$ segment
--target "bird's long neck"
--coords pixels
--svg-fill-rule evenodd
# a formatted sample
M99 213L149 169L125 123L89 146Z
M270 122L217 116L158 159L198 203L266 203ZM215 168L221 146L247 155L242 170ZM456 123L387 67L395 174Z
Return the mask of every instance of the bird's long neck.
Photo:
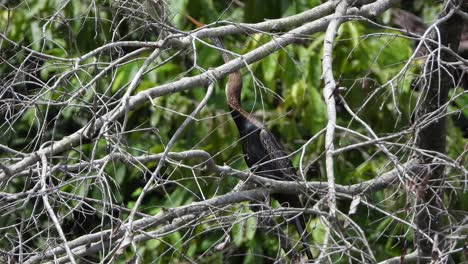
M240 112L244 112L241 106L241 102L242 80L241 75L239 70L236 71L229 74L228 81L226 87L226 93L227 101L229 106L232 110ZM225 49L221 39L217 38L212 38L213 43L222 50L222 56L225 63L231 62L231 58L228 53L224 51Z
M236 72L231 73L228 78L228 81L226 85L226 93L227 101L229 106L232 110L236 110L240 112L245 112L242 107L241 104L241 99L240 99L242 88L242 81L241 77L240 72L236 71Z
M241 74L239 70L238 70L229 74L228 80L225 91L228 105L232 111L231 114L236 124L240 130L245 129L245 125L248 123L253 125L257 127L263 127L263 124L257 120L242 108L241 100L242 84L242 79ZM231 56L226 52L223 44L220 38L212 38L214 45L221 49L224 62L227 63L231 61Z
M229 74L228 82L226 86L226 95L229 107L233 110L233 117L235 118L236 115L242 114L245 112L241 106L241 101L240 97L242 89L242 80L241 75L239 70ZM216 46L221 50L223 59L225 63L231 62L231 57L225 50L223 42L220 38L211 38L215 46ZM185 17L195 25L198 27L202 27L205 25L192 17L186 13Z

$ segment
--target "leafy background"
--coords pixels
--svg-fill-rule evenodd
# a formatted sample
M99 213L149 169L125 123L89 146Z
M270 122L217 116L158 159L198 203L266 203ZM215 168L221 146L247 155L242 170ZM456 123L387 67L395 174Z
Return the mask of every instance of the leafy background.
M78 57L111 41L124 40L156 41L159 33L150 25L150 21L164 21L181 30L195 29L183 15L189 14L204 23L222 20L253 23L303 12L322 2L317 0L246 0L238 4L234 1L194 0L172 1L164 12L151 2L125 1L82 1L29 0L25 1L7 1L0 10L0 31L8 38L29 48L62 58ZM397 84L396 110L390 89L375 90L398 73L412 53L414 43L400 33L363 22L345 23L340 29L334 51L334 74L346 90L343 94L351 108L370 124L379 136L408 129L417 93L411 85L418 74L423 59L416 60ZM242 96L244 107L266 123L291 152L296 150L326 125L326 111L322 95L321 64L323 33L305 37L299 43L289 46L242 70L244 84ZM113 103L121 96L150 51L140 54L138 59L126 63L98 81L93 87L82 92L73 103L65 106L36 105L1 115L15 121L0 125L0 143L24 152L36 151L44 142L60 139L85 125L94 116L94 109L82 105L93 105L95 93L106 94ZM274 255L278 246L275 239L255 231L256 220L248 215L248 207L244 204L236 207L241 216L231 228L232 243L224 253L211 250L224 233L210 219L189 231L183 230L142 243L138 250L145 260L161 263L187 261L181 253L199 263L228 261L234 263L269 262L260 255ZM175 131L203 97L206 91L200 88L158 98L128 114L127 134L112 140L111 147L123 150L131 154L160 153ZM25 97L59 101L65 101L96 74L97 69L90 66L53 90L44 91L37 82L53 84L58 74L71 69L72 64L44 61L28 56L23 50L5 40L0 40L2 86L12 89ZM236 128L229 116L224 94L224 82L220 82L207 106L176 143L172 150L204 149L213 155L217 164L226 164L239 169L247 169L242 159ZM205 174L168 163L160 176L168 181L163 187L152 190L145 200L141 211L154 215L164 207L174 207L228 192L236 185L237 179ZM69 182L66 173L54 175L57 182L67 182L60 190L99 199L110 200L125 207L131 208L156 164L132 167L116 162L106 166L106 182L100 179ZM154 67L142 79L135 92L199 73L204 69L222 64L218 51L198 42L196 61L192 49L176 53L172 50L163 51L161 60L173 57L168 63ZM411 249L413 238L408 228L377 212L361 206L353 218L365 231L379 260L400 254L404 236ZM337 182L345 185L370 179L388 169L386 156L376 152L375 146L345 152L336 157ZM55 203L56 209L63 214L68 239L109 226L109 217L76 201L67 201L69 206L82 208L81 213L67 214L69 208ZM388 190L371 194L367 200L405 219L407 198L403 191ZM272 36L263 33L247 36L228 36L224 41L228 49L239 54L243 54L271 40ZM70 163L105 156L110 144L101 138L96 144L83 144L67 155L66 162ZM451 158L462 154L465 143L461 131L449 119L448 151ZM440 4L421 4L425 1L408 1L404 7L418 14L426 21L430 21L440 9ZM309 163L315 161L323 172L323 135L307 147L305 160ZM0 226L11 226L19 218L34 217L36 211L32 202L22 210L0 216ZM50 224L43 216L35 227L24 227L25 235L32 238L27 244L32 248L40 247L48 240L46 235L34 236L39 228ZM342 107L338 106L338 125L366 133ZM125 47L114 49L88 61L108 62L135 49ZM308 225L316 242L323 241L323 229L313 217ZM355 136L340 132L337 136L337 148L359 142ZM23 178L18 178L4 190L12 193L19 192L29 183ZM466 210L466 194L454 200L446 199L454 210ZM383 25L391 25L391 11L376 20ZM339 209L346 213L349 208L349 201L339 200ZM400 136L395 142L405 144L413 135ZM312 172L307 179L317 181L326 179ZM468 99L465 95L456 101L459 106L467 105ZM32 74L15 75L20 65ZM402 148L399 158L403 161L410 152ZM1 240L0 248L9 248L9 241ZM293 163L298 166L300 155L293 155ZM130 250L119 260L123 263L131 254ZM376 91L365 107L359 107ZM9 155L2 153L0 157L5 161ZM112 191L110 196L105 191L106 187ZM395 153L399 146L390 148ZM8 83L13 78L20 81ZM195 174L199 182L194 181Z

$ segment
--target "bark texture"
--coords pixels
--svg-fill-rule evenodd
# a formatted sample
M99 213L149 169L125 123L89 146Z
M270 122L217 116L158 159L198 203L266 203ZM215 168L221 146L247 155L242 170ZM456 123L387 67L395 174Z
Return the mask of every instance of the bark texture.
M455 10L467 11L468 0L452 0L447 2L437 21L438 25L432 30L431 39L436 42L430 44L431 50L424 67L424 80L421 84L420 95L416 112L416 119L418 130L416 134L416 147L420 150L446 154L446 120L444 116L449 90L455 86L452 77L452 70L446 65L440 64L439 55L442 62L455 61L452 55L442 50L440 46L445 46L455 51L458 50L463 28L464 20ZM421 162L430 166L430 170L422 174L415 180L417 205L416 222L418 229L429 236L430 238L417 234L416 239L419 255L426 257L430 256L433 261L440 261L442 253L447 251L443 236L443 223L447 214L443 204L445 168L436 155L423 155L418 151L417 156Z

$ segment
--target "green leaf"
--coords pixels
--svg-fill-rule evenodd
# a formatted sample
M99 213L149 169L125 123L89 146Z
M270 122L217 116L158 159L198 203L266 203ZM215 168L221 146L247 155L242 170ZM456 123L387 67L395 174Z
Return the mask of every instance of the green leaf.
M135 75L138 70L138 68L137 63L130 63L120 68L119 72L113 82L112 87L112 92L115 93L121 89L122 89L124 85L130 82L131 78Z
M245 236L247 240L251 240L254 238L257 228L257 218L255 217L249 217L246 222L246 232Z
M312 235L314 242L319 243L320 243L324 242L325 234L326 234L325 229L325 227L323 226L318 218L315 219L311 221L310 220L309 226L312 231L313 229Z
M146 245L147 249L151 250L155 250L156 249L161 245L161 241L157 239L151 239L146 242Z
M141 80L139 84L135 90L135 93L137 93L145 90L155 86L154 82L149 81L145 80Z
M241 246L244 241L244 230L245 228L244 223L245 223L244 221L240 221L233 226L231 234L232 234L233 239L232 239L234 244L239 247L240 246Z
M309 131L310 131L314 134L318 132L322 128L324 127L327 121L326 114L326 107L322 96L317 89L312 88L308 90L308 96L307 111L304 117L303 123L305 124Z
M132 192L131 196L134 198L138 197L141 193L142 192L142 188L140 187L136 189Z
M276 73L278 62L279 55L277 51L269 56L268 56L264 59L263 59L261 63L264 76L263 75L264 79L270 86L274 84L275 73Z
M292 93L291 91L293 102L297 105L302 104L300 103L304 101L304 98L306 89L306 85L304 81L303 80L299 80L301 81L295 83L292 87Z
M33 49L38 50L41 44L42 32L39 26L38 22L32 22L31 25L31 34L33 41Z
M360 38L360 33L358 27L359 26L355 23L351 22L350 23L346 23L343 25L346 25L347 32L349 32L352 43L354 48L355 48L359 47L361 36Z
M127 171L125 166L116 166L115 172L114 179L118 185L122 184L124 182Z

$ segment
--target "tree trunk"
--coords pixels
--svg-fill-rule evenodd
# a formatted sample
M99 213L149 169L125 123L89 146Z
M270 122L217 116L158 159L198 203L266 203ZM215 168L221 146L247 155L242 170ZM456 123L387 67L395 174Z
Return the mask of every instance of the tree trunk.
M416 148L420 150L434 151L442 154L446 154L446 120L444 116L446 109L442 109L447 101L449 89L456 86L452 78L452 70L441 62L455 61L454 57L447 52L439 49L439 45L432 43L428 46L432 48L424 67L424 79L421 83L421 91L416 110L416 123L418 128L416 134ZM421 162L431 169L415 179L417 204L416 213L416 223L418 230L415 237L419 256L429 257L434 261L445 263L448 259L440 259L442 253L447 251L443 235L443 224L444 218L447 214L443 203L444 193L444 182L445 174L443 164L433 154L423 155L419 152L416 154ZM452 0L446 2L445 7L436 22L438 31L432 28L431 39L457 52L459 45L464 22L462 17L455 12L458 6L460 10L465 11L468 4L467 0ZM425 237L421 233L427 234L432 240ZM440 50L440 59L437 57Z

